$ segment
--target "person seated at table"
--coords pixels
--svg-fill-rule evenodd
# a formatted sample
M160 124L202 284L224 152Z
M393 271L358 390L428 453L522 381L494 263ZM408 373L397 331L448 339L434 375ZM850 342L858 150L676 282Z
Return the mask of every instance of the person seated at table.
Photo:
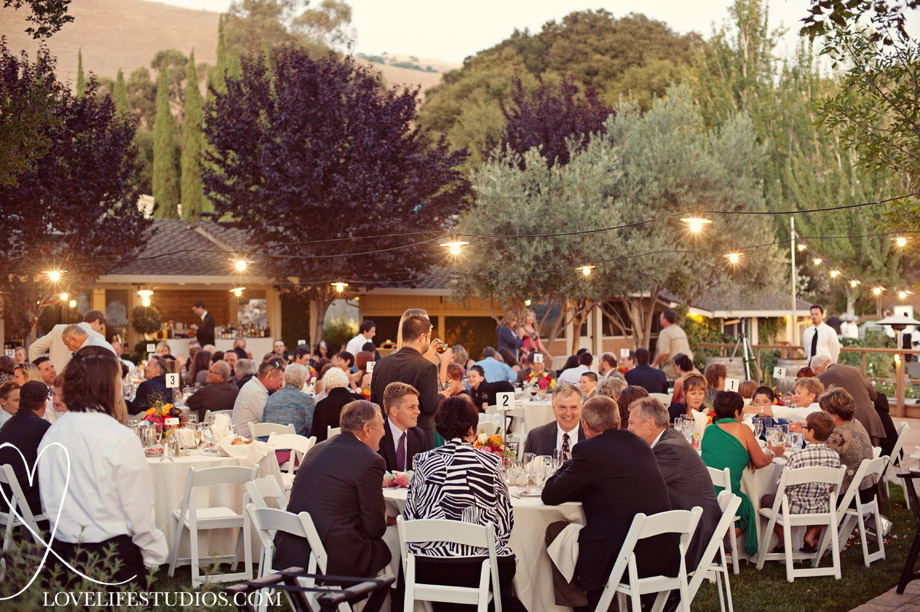
M706 428L701 444L701 457L706 466L721 470L728 467L730 471L732 491L742 499L737 513L740 518L740 530L736 527L736 534L744 532L745 553L751 558L758 552L758 536L755 522L757 518L753 505L741 487L741 475L749 465L760 468L770 464L775 456L783 454L783 446L767 447L766 453L761 449L750 427L741 423L741 417L744 404L740 395L734 392L718 391L713 404L714 422ZM716 487L716 493L721 491L722 487Z
M503 348L499 351L499 355L503 363L509 366L515 374L515 380L517 375L521 370L521 365L510 349Z
M154 568L168 561L168 548L165 536L156 526L154 488L150 470L138 437L114 418L116 400L121 393L121 368L117 357L105 347L89 346L78 351L64 371L64 401L68 408L45 433L39 448L38 476L42 506L47 517L59 517L51 546L56 553L76 568L85 571L88 555L105 556L110 546L121 567L111 575L100 576L107 582L127 581L144 589L147 585L147 568Z
M451 347L452 351L452 355L451 362L461 366L463 368L464 374L469 367L475 364L475 361L470 358L467 349L462 345L456 344Z
M737 392L741 395L744 400L752 399L753 393L758 386L756 382L752 380L745 380L739 383Z
M292 364L285 369L283 377L283 387L269 396L263 412L261 422L283 425L294 425L296 434L308 437L311 431L315 407L314 399L309 395L301 391L310 373L304 365Z
M705 367L703 374L708 386L707 393L707 401L712 404L717 393L724 390L725 385L725 381L727 377L727 369L725 365L720 363L711 363Z
M212 412L232 410L239 392L238 388L232 381L230 377L231 367L226 361L217 361L211 365L208 371L208 384L189 397L185 404L198 415L199 423L203 423L208 411Z
M372 376L367 373L367 363L375 361L373 352L367 351L359 351L355 357L355 374L352 376L353 388L356 392L364 394L369 395Z
M419 453L429 450L427 436L423 430L417 426L419 411L419 392L409 384L398 382L392 382L386 386L383 396L385 419L385 435L381 442L379 452L386 462L388 471L407 471L413 469L413 458Z
M834 417L834 428L826 443L827 447L837 452L840 458L840 463L847 468L837 498L842 499L863 460L874 458L873 447L867 431L860 421L854 418L856 414L856 403L852 396L843 388L832 388L819 397L820 409ZM869 476L864 478L859 487L860 502L867 503L873 499L877 493L877 476Z
M586 522L578 537L578 556L575 568L576 584L567 585L558 574L553 584L558 600L565 599L567 605L589 605L591 611L595 609L635 515L640 512L649 515L672 510L668 490L649 444L631 432L619 429L619 412L616 402L607 397L597 396L585 402L581 415L587 439L573 447L571 460L562 465L546 483L542 493L542 502L547 505L557 505L573 501L582 502ZM639 541L635 549L639 577L662 574L676 576L680 561L678 538L672 533ZM553 523L547 529L547 538L561 531L559 523ZM575 592L580 587L587 594L587 600L575 600Z
M585 351L577 356L577 366L566 369L557 376L557 384L578 384L581 374L589 371L593 363L593 357L589 352Z
M171 354L171 349L169 345L166 341L161 341L156 345L154 353L160 357L164 357Z
M596 395L609 397L619 403L619 397L628 385L625 380L625 379L608 376L599 381Z
M618 405L620 417L620 428L624 429L627 428L630 408L633 403L641 398L648 397L649 393L643 387L635 386L626 386L622 391L616 400Z
M458 395L462 395L471 396L470 392L463 384L463 379L464 369L457 363L451 362L447 367L447 380L449 397L454 397Z
M582 397L578 387L572 384L561 384L554 389L552 400L552 406L555 420L549 423L534 428L528 433L525 444L524 452L533 453L537 455L552 455L555 449L569 453L576 444L585 440L585 430L581 425Z
M18 383L10 380L0 384L0 428L19 410L19 401L21 385Z
M683 400L668 407L668 411L672 422L682 416L693 419L694 411L700 412L706 407L707 401L708 384L706 380L702 375L696 374L691 374L684 378L682 389Z
M341 417L342 434L312 448L305 456L295 478L286 510L292 513L308 512L328 555L326 575L353 577L373 577L390 562L391 553L383 538L387 528L385 504L381 485L385 470L385 461L377 452L385 431L380 406L364 400L351 401L343 407ZM307 568L310 550L306 539L280 532L275 537L276 551L271 566L276 569L295 567Z
M582 373L582 374L579 380L579 387L583 395L583 400L589 399L595 395L598 382L598 377L596 373L590 371Z
M515 558L509 544L513 521L512 508L500 457L474 449L472 444L479 421L477 411L468 397L459 396L443 399L435 415L436 430L446 441L443 446L415 456L415 472L408 491L404 520L445 519L482 525L492 523L494 531L502 610L526 610L512 594L512 582L516 571ZM482 561L489 551L456 544L436 543L428 544L410 544L410 551L416 555L416 576L420 582L446 585L475 587L479 584ZM470 607L434 603L434 610L462 610Z
M155 355L150 357L144 371L146 380L137 387L134 399L126 403L129 414L141 414L151 407L158 401L171 402L173 398L173 390L166 387L166 375L168 371L168 367L164 359Z
M31 478L37 458L37 454L42 438L51 425L38 413L44 413L47 397L47 389L41 382L29 381L20 390L19 410L0 429L0 445L8 443L13 447L0 448L0 465L7 464L11 465L20 487L33 514L41 514L42 510L37 479ZM5 499L11 500L11 489L3 484Z
M674 356L673 361L675 367L678 373L678 377L674 382L674 386L671 399L671 404L683 403L683 384L686 377L692 374L700 374L693 363L692 359L683 353L679 353Z
M796 379L807 378L812 378L816 377L816 373L809 366L805 366L801 368L796 372Z
M616 356L610 352L603 352L599 360L598 367L598 373L599 379L610 378L617 378L623 380L625 383L625 379L618 369L618 362Z
M525 384L528 382L528 378L532 373L535 375L541 375L545 372L549 373L550 377L554 377L553 372L546 369L544 361L539 361L537 355L541 355L543 354L534 352L529 354L524 359L524 364L526 367L521 368L517 373L516 384Z
M236 378L235 383L239 390L254 376L257 370L254 362L247 358L239 358L235 367Z
M819 395L824 392L824 385L818 378L800 378L795 381L793 391L788 397L786 406L764 405L763 399L755 406L753 400L751 406L746 407L744 412L764 416L770 416L792 422L804 422L809 414L822 410L817 401Z
M692 510L695 505L703 508L703 514L687 550L686 564L688 571L693 571L698 565L705 549L708 545L722 514L707 468L696 451L681 432L669 427L669 413L657 399L648 397L638 399L631 404L628 419L628 429L650 445L666 485L672 509Z
M470 394L475 407L480 412L484 412L486 406L495 405L496 401L496 394L500 392L514 392L514 388L512 384L505 380L500 380L496 382L487 382L482 365L473 365L468 371L467 376L467 381L470 387Z
M231 419L236 432L242 436L251 437L249 422L261 422L265 406L270 394L283 387L284 365L280 360L269 360L260 365L257 376L251 379L240 390L234 403Z
M209 368L212 362L212 356L210 352L206 350L199 350L192 361L192 365L189 372L189 377L190 385L207 385Z
M58 417L59 416L67 411L67 407L63 400L63 387L64 377L62 372L55 377L52 388L52 407ZM124 374L126 367L122 361L121 363L124 380ZM125 404L123 396L122 400L119 404L119 409ZM127 417L127 409L124 405L125 411L124 416Z
M637 366L623 374L630 386L640 386L646 389L650 393L667 393L667 379L665 373L657 368L653 368L648 365L650 356L648 349L640 348L635 352Z
M492 383L494 382L505 381L511 382L516 380L516 374L508 365L497 359L498 354L494 348L486 346L481 353L481 360L474 364L482 369L486 381Z
M806 445L803 449L791 453L788 457L786 468L790 470L807 467L822 467L839 468L840 458L837 452L827 447L825 443L834 429L834 419L829 413L819 411L808 415L805 424L802 428ZM805 483L788 486L785 490L788 499L790 514L826 513L829 509L829 487L818 483ZM821 531L821 526L809 526L804 536L803 552L816 552L816 544ZM772 552L784 552L783 541L783 526L777 523L774 528L779 544ZM761 499L761 507L772 508L776 498L776 494L768 494ZM837 492L842 497L844 490Z
M345 405L356 400L363 399L363 396L352 393L349 389L349 380L343 369L331 365L322 377L322 381L325 397L316 403L309 435L316 437L318 443L327 439L327 427L339 428L340 413Z

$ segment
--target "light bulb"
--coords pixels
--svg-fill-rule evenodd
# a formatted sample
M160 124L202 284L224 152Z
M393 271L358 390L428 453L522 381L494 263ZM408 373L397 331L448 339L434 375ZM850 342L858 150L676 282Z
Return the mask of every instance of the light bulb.
M51 282L59 282L61 278L61 272L58 270L51 270L46 272L45 273Z
M246 270L247 266L247 262L243 259L239 259L234 262L234 266L237 271L239 272L243 272Z

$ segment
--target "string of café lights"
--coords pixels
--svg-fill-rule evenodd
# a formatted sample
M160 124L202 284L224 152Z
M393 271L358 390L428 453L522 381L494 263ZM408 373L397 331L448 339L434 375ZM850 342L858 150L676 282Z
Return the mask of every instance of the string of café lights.
M813 209L801 209L789 211L742 211L704 210L697 213L672 213L655 218L600 228L538 234L487 234L457 233L441 245L454 257L461 255L462 248L471 243L460 238L496 239L547 238L591 234L630 228L680 217L691 234L700 234L712 221L700 215L756 215L765 216L803 214L850 209L878 205L920 194L913 192L895 197L868 202ZM236 273L244 273L250 262L249 256L291 259L319 259L371 255L424 245L444 238L436 237L403 245L354 253L322 255L283 255L255 251L244 254L216 249L185 249L157 255L140 257L124 261L123 264L173 255L197 252L208 252L234 255L233 266ZM684 254L720 252L714 249L704 250L699 249L687 250L672 249L585 261L576 268L585 277L589 277L599 264L663 254ZM907 235L919 233L915 231L893 231L881 233L828 236L798 236L800 240L847 239L895 235L895 246L903 250L907 245ZM277 246L297 246L345 240L366 240L411 235L430 234L433 230L404 233L346 237L282 243ZM742 266L746 251L791 242L794 237L740 248L725 254L728 266ZM389 279L390 284L415 283L431 279L444 279L445 273L420 276L412 276L401 280ZM835 266L827 272L832 279L847 280L852 288L856 288L863 283L854 277L844 275ZM531 276L531 272L490 274L469 272L445 274L453 278L459 276ZM796 246L799 252L808 250L815 266L830 265L804 242ZM309 282L305 284L331 284L340 295L349 284L343 279ZM138 292L142 299L142 305L149 307L153 291L141 288ZM59 282L63 273L59 270L49 270L44 273L53 284ZM540 269L545 272L571 269L571 264ZM877 284L870 290L878 299L886 288ZM72 307L76 305L66 291L58 296ZM230 292L240 298L245 288L237 284ZM380 278L369 279L347 279L354 283L380 282ZM911 292L905 288L897 290L899 299L904 300ZM300 282L275 282L276 285L304 285Z

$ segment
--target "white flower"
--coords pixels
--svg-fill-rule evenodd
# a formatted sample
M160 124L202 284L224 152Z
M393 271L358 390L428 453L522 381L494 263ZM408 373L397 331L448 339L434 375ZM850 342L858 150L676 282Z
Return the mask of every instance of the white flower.
M489 435L486 433L480 433L477 437L478 442L482 445L486 445L487 444L489 439Z

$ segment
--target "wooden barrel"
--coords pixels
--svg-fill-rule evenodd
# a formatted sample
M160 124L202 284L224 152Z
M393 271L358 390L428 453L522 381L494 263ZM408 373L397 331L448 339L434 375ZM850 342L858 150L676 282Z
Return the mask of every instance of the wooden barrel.
M803 367L808 366L808 360L804 359L778 359L775 367L781 367L786 369L786 377L774 378L774 384L777 394L783 395L793 390L794 383L796 379L796 373Z

